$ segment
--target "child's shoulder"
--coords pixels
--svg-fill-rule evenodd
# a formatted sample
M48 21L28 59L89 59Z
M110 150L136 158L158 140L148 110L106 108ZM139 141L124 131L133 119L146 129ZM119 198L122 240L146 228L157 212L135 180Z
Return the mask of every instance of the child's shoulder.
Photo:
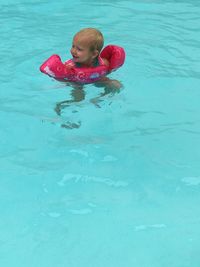
M68 59L65 63L64 61L64 65L70 68L70 67L74 67L75 65L74 61L71 59L69 61Z

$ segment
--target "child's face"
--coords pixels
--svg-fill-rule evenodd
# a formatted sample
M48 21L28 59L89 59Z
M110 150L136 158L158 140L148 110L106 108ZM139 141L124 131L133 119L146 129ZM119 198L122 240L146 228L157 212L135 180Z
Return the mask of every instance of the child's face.
M90 66L92 63L94 59L94 58L98 56L98 51L93 51L93 53L90 49L90 39L85 36L83 36L78 34L74 36L71 52L74 62Z

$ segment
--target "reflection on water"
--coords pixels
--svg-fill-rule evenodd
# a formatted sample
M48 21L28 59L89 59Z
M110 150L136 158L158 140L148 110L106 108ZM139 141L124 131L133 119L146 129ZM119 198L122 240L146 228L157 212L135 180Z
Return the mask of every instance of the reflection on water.
M81 125L81 121L79 121L76 123L68 121L65 123L61 124L62 129L63 128L70 129L79 128Z

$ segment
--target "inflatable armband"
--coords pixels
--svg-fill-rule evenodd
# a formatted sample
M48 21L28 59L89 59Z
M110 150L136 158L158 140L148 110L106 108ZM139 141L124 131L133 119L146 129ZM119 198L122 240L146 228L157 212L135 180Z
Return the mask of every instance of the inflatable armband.
M77 67L74 63L72 59L62 63L60 56L56 55L53 55L44 62L40 67L40 71L57 80L61 81L65 81L83 83L92 83L97 81L109 73L117 69L122 66L125 60L125 53L123 48L115 45L109 45L104 48L100 54L99 61L99 66L95 67L87 67L89 68L81 67ZM106 66L101 58L107 59L109 63L109 66Z

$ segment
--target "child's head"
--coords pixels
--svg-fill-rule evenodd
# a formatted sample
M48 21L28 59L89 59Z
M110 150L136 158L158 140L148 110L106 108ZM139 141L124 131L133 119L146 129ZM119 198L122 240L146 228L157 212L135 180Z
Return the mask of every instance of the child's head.
M104 43L104 39L102 33L98 30L94 28L85 28L76 33L73 39L73 45L72 43L71 53L75 62L87 65L91 65L92 63L98 56L99 55Z

